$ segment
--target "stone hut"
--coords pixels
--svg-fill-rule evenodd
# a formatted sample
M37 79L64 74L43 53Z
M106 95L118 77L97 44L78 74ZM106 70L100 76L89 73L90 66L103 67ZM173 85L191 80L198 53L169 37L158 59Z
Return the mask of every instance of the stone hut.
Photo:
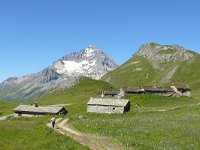
M130 101L125 99L110 99L94 98L90 98L89 102L87 104L87 112L105 113L122 113L126 112L130 110Z
M55 115L66 114L67 112L67 111L64 107L54 106L40 106L33 104L35 105L21 105L17 106L14 110L13 108L14 114L15 117L19 116L23 116L30 117L34 116L51 115Z
M118 95L120 91L118 90L106 90L102 91L101 97L104 98L102 97L109 96L114 96Z

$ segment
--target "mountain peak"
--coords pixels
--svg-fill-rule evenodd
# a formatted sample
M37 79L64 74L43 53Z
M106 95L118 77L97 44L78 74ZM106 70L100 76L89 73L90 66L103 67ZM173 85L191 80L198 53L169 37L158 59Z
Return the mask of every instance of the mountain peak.
M93 55L95 55L95 53L101 51L100 49L93 45L90 45L84 49L83 50L86 54L87 57L89 57Z
M70 76L83 76L90 77L94 79L98 79L102 77L106 72L114 69L117 67L116 63L109 58L105 53L95 46L91 45L89 45L89 46L81 50L82 51L72 53L63 57L63 59L57 61L53 64L53 68L60 74L64 74Z
M182 47L178 45L162 45L155 43L152 42L152 43L143 44L136 52L135 55L142 56L148 60L153 66L154 68L159 69L159 64L161 63L165 63L171 61L175 62L178 61L184 61L189 59L193 57L193 55L187 51L187 50Z

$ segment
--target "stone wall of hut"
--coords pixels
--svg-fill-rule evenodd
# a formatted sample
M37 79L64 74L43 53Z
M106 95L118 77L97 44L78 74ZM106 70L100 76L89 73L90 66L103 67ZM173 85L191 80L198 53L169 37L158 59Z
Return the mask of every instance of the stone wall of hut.
M88 105L87 110L87 112L91 112L102 113L124 113L124 110L125 108L121 106L107 106L93 105Z

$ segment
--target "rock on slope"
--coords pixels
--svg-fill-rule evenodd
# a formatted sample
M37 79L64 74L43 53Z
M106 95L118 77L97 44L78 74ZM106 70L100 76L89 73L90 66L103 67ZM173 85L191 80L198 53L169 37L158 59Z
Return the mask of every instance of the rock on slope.
M75 84L79 80L77 80L80 76L84 76L89 77L95 79L99 79L106 73L116 68L117 67L116 63L109 58L105 53L95 46L90 45L84 49L79 52L75 52L65 56L62 58L56 61L51 65L45 69L37 73L23 76L21 77L13 77L6 80L0 84L0 101L29 101L33 98L40 95L46 91L52 88L60 88L69 87Z

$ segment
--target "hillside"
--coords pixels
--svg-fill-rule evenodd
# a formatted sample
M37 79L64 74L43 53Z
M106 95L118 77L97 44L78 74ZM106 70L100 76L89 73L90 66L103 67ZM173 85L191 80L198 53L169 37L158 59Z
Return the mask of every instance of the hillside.
M55 149L63 150L67 150L65 149L74 150L89 150L89 148L78 143L71 138L63 135L61 135L55 132L51 129L46 126L46 123L50 122L49 121L50 117L46 117L26 118L14 118L6 120L0 121L0 134L1 132L0 139L0 149L3 150L57 150Z
M175 45L161 45L154 43L149 43L141 46L136 52L129 60L113 71L109 72L101 79L108 82L119 88L123 86L129 86L134 87L132 86L151 85L156 84L165 86L169 86L173 83L180 84L184 84L190 87L192 91L193 96L200 96L200 89L198 86L200 83L199 77L200 75L199 65L200 67L200 55L194 52L185 49L179 46Z
M79 83L69 88L67 88L60 90L51 90L47 92L43 95L35 99L34 101L39 103L40 104L47 104L66 103L86 103L89 99L90 97L94 96L99 96L102 90L105 89L109 89L114 87L110 84L106 82L99 80L95 80L90 78L84 77L83 77L79 79Z

